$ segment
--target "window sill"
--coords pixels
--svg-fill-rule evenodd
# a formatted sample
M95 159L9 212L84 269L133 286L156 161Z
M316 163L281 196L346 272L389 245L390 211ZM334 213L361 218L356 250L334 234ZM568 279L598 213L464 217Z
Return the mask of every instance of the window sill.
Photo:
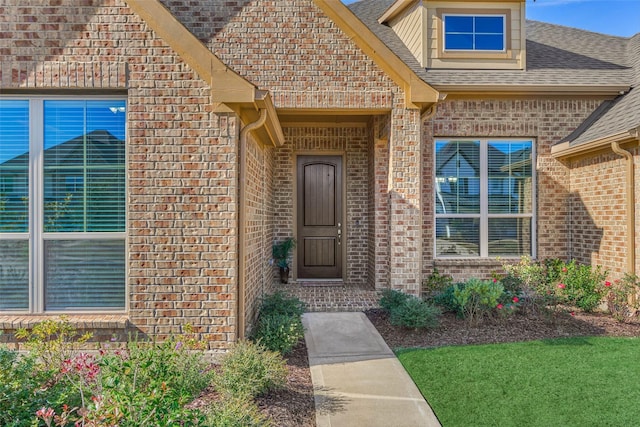
M68 315L64 315L73 326L78 329L127 329L130 325L129 316L126 314L72 314ZM11 330L22 328L30 329L37 324L46 320L60 320L60 314L54 315L44 314L46 315L8 314L0 315L0 329Z

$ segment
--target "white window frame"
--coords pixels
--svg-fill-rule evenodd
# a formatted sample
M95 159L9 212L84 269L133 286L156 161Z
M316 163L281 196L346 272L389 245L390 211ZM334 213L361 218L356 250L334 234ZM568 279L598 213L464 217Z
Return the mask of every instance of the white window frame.
M447 53L464 52L499 53L503 53L507 52L507 14L479 14L475 13L471 14L455 13L442 13L442 50ZM446 16L467 17L502 17L502 24L503 50L471 49L448 49L446 45ZM474 28L472 35L475 38L476 33Z
M437 142L449 141L453 140L463 142L480 142L480 150L480 212L476 214L438 214L434 206L433 234L434 259L490 259L498 256L488 254L488 228L489 218L531 218L531 258L535 259L537 255L537 232L536 221L537 203L536 152L536 138L480 138L466 137L462 138L452 137L435 137L433 147L433 168L434 172L433 181L433 193L437 194L437 186L435 173L437 161ZM488 187L489 183L488 170L488 141L497 142L531 142L532 182L532 200L531 213L515 214L499 214L489 213ZM453 255L438 255L437 248L437 221L440 218L480 218L479 235L479 255L475 256ZM500 255L500 258L512 259L519 259L522 255Z
M28 231L24 233L0 233L0 240L28 240L29 254L29 307L28 311L20 310L0 310L4 314L68 314L79 313L83 314L118 313L126 313L129 305L129 292L127 292L128 274L129 269L125 268L125 280L123 284L125 291L125 300L123 308L94 307L82 308L61 311L57 310L45 310L44 257L44 242L48 240L119 240L125 242L125 260L128 260L128 234L126 226L124 232L44 232L43 228L44 210L44 167L43 163L44 139L44 102L60 100L87 101L100 100L127 101L127 96L111 96L89 95L67 96L16 96L2 96L0 99L29 101L29 176ZM125 224L128 222L128 200L125 196ZM125 177L127 176L128 155L125 149ZM125 141L127 140L128 126L128 120L125 120ZM125 194L128 194L128 182L125 178Z

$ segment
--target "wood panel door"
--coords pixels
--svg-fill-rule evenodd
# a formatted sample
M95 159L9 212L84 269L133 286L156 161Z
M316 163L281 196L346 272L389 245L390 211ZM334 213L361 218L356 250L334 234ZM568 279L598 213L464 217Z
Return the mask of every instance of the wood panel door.
M343 242L343 227L342 213L343 205L342 170L342 156L297 156L297 232L298 236L297 257L297 274L299 279L342 279Z

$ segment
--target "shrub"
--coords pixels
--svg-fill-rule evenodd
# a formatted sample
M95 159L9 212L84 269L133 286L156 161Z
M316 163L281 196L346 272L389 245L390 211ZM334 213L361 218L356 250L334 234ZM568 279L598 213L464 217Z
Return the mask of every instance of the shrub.
M256 328L252 337L253 340L261 344L269 350L278 352L282 354L286 354L290 352L304 336L304 330L300 318L279 314L262 314L259 318Z
M0 347L0 425L8 427L27 427L31 425L37 410L45 406L60 404L66 397L65 388L55 381L55 373L50 369L45 370L34 354L22 355L15 351Z
M454 285L454 298L459 308L459 310L470 323L475 323L491 312L498 304L504 290L501 282L475 279L471 279L462 287Z
M283 315L293 317L299 317L305 312L305 303L295 297L291 297L282 291L278 291L264 297L259 310L260 315Z
M551 285L555 291L558 298L561 303L578 307L586 312L590 312L597 308L604 296L604 287L603 285L607 275L606 271L603 271L599 265L594 268L588 265L581 265L574 260L566 264L555 261L550 261L547 273L547 283Z
M210 407L205 410L206 417L205 426L218 427L269 427L271 424L265 416L261 414L254 402L236 398L225 398L213 403Z
M213 372L205 361L201 352L193 351L177 339L170 339L160 343L140 342L134 339L127 343L126 348L104 353L100 365L101 371L103 404L97 410L96 416L118 419L120 425L145 425L170 426L188 420L195 420L198 416L197 412L184 408L198 393L211 383ZM139 424L144 419L145 423Z
M446 288L440 293L436 294L432 299L433 303L440 307L445 311L454 313L461 318L463 315L461 308L456 301L454 294L456 288L461 289L465 287L465 283L460 283L453 285L451 285Z
M270 390L283 387L286 380L287 371L285 362L280 354L269 350L260 344L246 341L238 341L222 359L219 371L215 374L214 381L217 390L226 398L234 397L239 399L249 400Z
M398 290L392 289L385 289L382 291L382 295L379 301L379 305L386 311L391 312L396 308L403 305L411 296Z
M88 426L119 425L126 426L149 425L159 426L198 425L205 417L197 411L185 408L185 404L210 383L212 373L201 352L195 352L187 343L192 340L189 336L169 339L162 343L130 341L124 348L110 349L103 348L96 355L79 352L73 349L78 343L86 341L87 335L79 337L66 319L59 321L47 321L37 325L30 331L23 330L20 334L26 340L33 353L23 358L8 356L2 358L2 366L10 366L13 380L3 373L0 387L9 386L20 379L23 391L13 387L14 401L9 405L23 412L15 417L10 426L37 425L41 421L48 425L84 425ZM29 396L20 400L27 390ZM25 421L18 424L15 420Z
M640 288L640 280L635 274L626 274L623 279L619 279L612 282L605 282L607 308L613 317L620 322L625 322L640 306L638 299L638 291Z
M440 309L416 297L409 297L400 305L393 308L390 312L390 323L396 326L400 326L417 329L428 328L432 328L437 326L439 322L438 317L441 313Z
M430 296L436 293L442 292L446 289L453 284L453 279L450 275L446 274L441 274L436 267L433 271L426 279L423 284L423 295Z
M261 304L256 326L252 335L253 340L259 342L269 350L286 354L290 352L304 336L304 330L301 321L301 315L304 313L305 307L304 303L295 297L290 297L282 292L277 292L265 297Z
M92 337L92 333L79 334L74 326L69 322L68 317L63 315L58 320L50 319L46 320L35 325L31 330L23 328L18 329L15 335L17 339L25 339L27 349L34 353L46 366L55 369L59 366L62 361L70 358L73 353L77 350L78 344L82 344L88 341Z

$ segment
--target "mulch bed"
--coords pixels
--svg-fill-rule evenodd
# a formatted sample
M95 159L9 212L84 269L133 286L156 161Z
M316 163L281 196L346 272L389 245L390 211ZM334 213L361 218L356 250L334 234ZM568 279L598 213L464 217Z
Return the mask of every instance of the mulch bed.
M302 340L298 346L286 357L288 370L287 383L284 389L271 392L256 399L256 403L262 412L268 416L274 426L283 427L315 427L315 408L312 384L305 342Z
M392 326L389 322L387 313L379 308L365 312L367 316L391 348L424 347L512 342L578 336L640 336L640 323L636 317L622 324L608 315L596 313L592 314L578 312L572 313L560 313L553 320L543 315L530 315L516 314L510 317L485 319L477 325L470 325L463 319L457 318L454 314L446 313L442 316L438 327L431 330L415 330Z

